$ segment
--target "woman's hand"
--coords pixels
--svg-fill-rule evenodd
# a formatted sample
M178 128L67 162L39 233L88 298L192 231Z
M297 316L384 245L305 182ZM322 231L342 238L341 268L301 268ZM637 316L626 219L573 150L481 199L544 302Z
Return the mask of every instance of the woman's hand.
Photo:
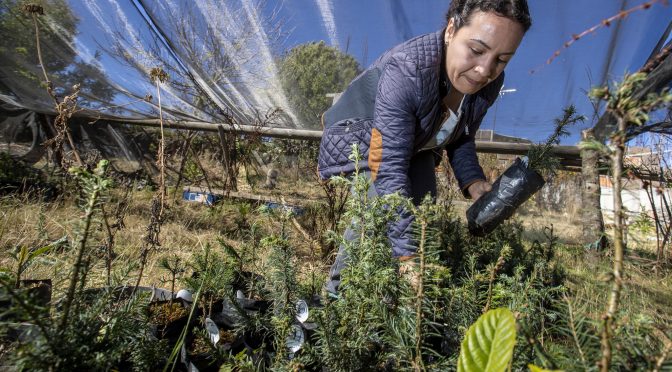
M468 188L468 192L474 201L478 200L481 196L492 189L491 184L484 180L480 180L471 184Z

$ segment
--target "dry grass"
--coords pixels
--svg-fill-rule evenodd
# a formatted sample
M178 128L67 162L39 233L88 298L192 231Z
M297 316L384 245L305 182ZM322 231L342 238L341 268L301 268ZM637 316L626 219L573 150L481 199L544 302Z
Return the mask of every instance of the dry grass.
M246 243L235 234L238 203L225 201L213 207L183 201L179 198L170 204L160 237L161 249L150 257L141 285L170 286L164 280L168 275L157 264L161 256L176 255L187 261L207 244L217 247L217 238L222 238L235 247L240 248ZM557 255L568 273L568 286L576 298L586 299L597 315L601 312L608 292L606 279L610 264L605 260L586 252L576 244L582 228L575 217L555 212L539 212L528 206L515 216L525 227L526 238L544 240L544 228L551 224L564 246ZM67 235L73 238L80 213L72 199L46 203L38 202L19 197L0 198L0 267L12 270L15 264L9 253L18 246L38 247ZM630 316L647 316L658 324L670 326L672 322L672 274L655 266L650 258L650 251L635 245L633 239L633 251L629 253L626 270L627 276L622 301L624 313ZM143 238L150 216L149 208L152 190L134 190L131 195L127 213L124 219L125 227L116 236L114 268L120 283L133 284ZM44 257L26 271L24 278L52 278L58 292L69 273L70 252L65 250ZM297 251L300 270L304 277L313 276L320 282L325 275L329 264L317 259L312 245L288 223L286 228ZM262 235L280 232L280 221L252 212L249 217L250 223L257 222L262 228ZM103 286L105 282L105 269L102 258L88 273L90 286ZM280 190L289 188L302 195L316 193L314 185L287 180ZM102 225L96 225L90 249L94 249L106 238ZM123 189L113 190L106 207L109 214L115 209L117 201L123 196ZM267 264L267 252L261 252L256 267L262 271ZM456 213L463 217L469 203L457 201Z
M239 249L246 243L236 236L236 218L239 213L237 203L225 201L214 207L178 200L170 205L160 234L161 248L149 258L141 285L165 287L168 275L158 265L159 259L164 256L176 255L188 262L193 254L203 249L206 243L218 248L218 238ZM10 254L15 248L20 246L37 247L43 246L64 236L73 237L80 214L73 200L61 200L51 203L43 203L15 197L0 198L0 268L11 270L16 266ZM152 194L150 190L132 191L124 221L125 227L116 234L114 251L116 255L113 265L121 283L133 285L143 238L150 216L149 206ZM70 252L66 249L43 257L32 265L24 274L24 278L52 278L58 293L69 272ZM302 274L306 275L314 271L326 272L326 264L314 260L313 247L289 222L286 229L296 248ZM248 221L262 226L262 236L280 232L279 221L252 212ZM88 273L90 286L103 286L106 282L105 267L101 251L98 260ZM90 251L99 249L107 235L100 221L93 229L93 235L89 242ZM109 214L114 210L117 202L122 196L122 190L114 190L105 207ZM262 251L259 256L258 268L265 268L267 253Z
M620 304L621 312L627 316L620 321L627 322L629 317L644 316L650 319L656 324L661 325L665 328L672 328L672 273L669 269L657 268L652 260L643 259L635 253L630 253L626 258L624 271L626 274ZM559 260L567 270L568 278L566 284L572 293L574 298L579 298L588 303L588 308L594 313L596 320L603 311L609 292L611 265L608 260L601 259L595 253L586 251L578 247L567 247L558 253Z

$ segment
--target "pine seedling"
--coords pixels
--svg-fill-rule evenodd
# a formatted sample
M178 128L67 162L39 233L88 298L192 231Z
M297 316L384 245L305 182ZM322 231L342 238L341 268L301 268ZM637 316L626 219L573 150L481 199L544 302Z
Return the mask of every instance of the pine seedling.
M95 214L100 211L100 207L104 200L104 193L112 186L112 181L105 177L105 173L109 164L108 160L101 160L93 172L89 172L82 168L71 168L70 172L79 183L82 190L83 198L83 207L84 216L78 231L76 256L70 281L64 302L60 325L60 330L63 331L66 327L70 316L69 312L75 297L75 292L77 285L83 277L82 272L85 261L85 256L88 240Z
M189 278L185 278L184 281L188 288L200 288L201 294L199 304L203 310L203 317L210 317L212 312L212 307L215 300L220 300L226 297L231 297L233 290L233 283L235 276L235 269L230 265L225 257L218 253L212 250L210 244L206 244L203 251L195 254L194 255L189 265L193 269L194 275Z
M332 182L348 184L353 191L352 196L348 200L343 220L350 223L349 228L354 232L355 240L343 242L348 255L348 265L341 273L341 285L339 291L339 299L330 303L318 317L319 326L317 333L316 352L319 356L322 364L333 370L354 370L387 363L388 349L387 340L394 338L386 334L388 324L394 324L393 318L399 310L403 283L397 272L396 261L391 254L387 232L388 223L397 217L396 209L404 204L405 200L397 195L369 198L370 180L359 171L360 156L355 146L350 159L356 163L356 170L352 180L337 177ZM414 322L397 324L395 329L407 330L406 324L410 324L412 330ZM406 311L406 319L412 319L414 312Z
M564 109L562 117L554 120L555 124L553 133L548 137L546 141L540 144L533 145L528 152L528 168L534 170L543 175L555 174L560 164L558 158L552 155L552 150L554 146L559 144L561 139L569 135L567 128L585 120L584 115L577 115L575 107L571 105Z
M186 270L186 265L179 256L174 254L167 257L162 257L159 261L159 267L169 272L170 277L171 289L171 302L173 301L175 294L175 287L176 281L180 275L184 274Z
M247 239L246 244L243 245L241 255L242 269L247 267L251 273L249 282L246 284L248 292L248 298L253 298L256 292L257 293L261 294L264 283L257 277L256 273L259 268L259 258L258 258L261 242L261 232L260 225L253 221L246 235Z
M598 334L599 324L587 315L588 313L586 306L578 301L572 299L563 293L562 299L557 301L556 320L553 331L558 334L563 335L570 341L570 350L560 364L569 370L576 370L580 369L589 370L593 361L599 358L600 352L600 339Z
M267 272L269 276L266 286L273 304L273 313L271 317L271 325L274 336L275 347L278 352L276 356L276 362L279 366L285 363L290 352L286 347L285 343L290 334L296 313L295 305L299 298L300 289L298 279L298 271L295 252L295 248L291 245L287 237L285 227L292 215L292 210L288 208L283 208L277 212L268 210L267 212L280 219L282 226L280 235L272 235L261 239L261 246L269 250L269 256Z
M436 205L428 195L418 207L413 206L408 200L409 206L415 216L413 235L418 247L416 257L410 267L413 273L410 277L410 285L402 286L404 297L401 307L396 317L396 323L407 318L406 322L412 325L412 329L407 333L412 336L412 340L405 340L393 323L389 323L389 328L391 334L396 336L396 340L391 340L392 349L401 356L398 363L405 368L410 368L416 371L425 370L429 368L439 368L444 359L435 355L428 359L433 353L429 345L442 338L442 320L445 297L445 292L442 287L447 284L450 274L448 269L442 265L439 258L440 254L441 241L438 223L446 205ZM410 349L407 345L414 345ZM431 360L431 364L426 363Z
M493 291L493 285L498 273L504 265L505 261L511 253L511 248L506 244L502 249L499 256L497 260L494 264L489 265L488 270L490 272L490 276L488 284L488 292L486 303L483 310L484 314L488 312L490 309Z

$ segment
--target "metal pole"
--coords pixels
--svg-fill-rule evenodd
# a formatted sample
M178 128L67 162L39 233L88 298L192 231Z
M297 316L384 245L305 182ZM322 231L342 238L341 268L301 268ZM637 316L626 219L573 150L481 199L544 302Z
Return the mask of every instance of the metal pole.
M270 137L319 141L322 136L322 130L313 130L286 128L268 127L263 127L248 125L235 125L211 123L188 121L164 121L164 127L168 128L218 132L220 127L224 131L245 134L252 134ZM493 153L517 155L525 155L532 144L510 143L504 142L476 141L476 151L483 153ZM578 146L554 146L552 152L554 155L566 160L580 160L580 152ZM120 124L124 123L129 124L155 127L159 127L159 121L152 119L145 119L141 120L122 120L118 121Z

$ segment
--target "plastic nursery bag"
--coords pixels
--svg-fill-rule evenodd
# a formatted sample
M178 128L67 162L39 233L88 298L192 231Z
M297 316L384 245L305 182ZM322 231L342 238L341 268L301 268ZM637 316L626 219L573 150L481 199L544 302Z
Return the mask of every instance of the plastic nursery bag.
M527 158L517 158L513 164L492 184L492 190L480 197L467 211L468 228L471 234L477 236L483 236L491 232L505 220L511 217L517 208L543 187L545 182L539 173L527 167Z

